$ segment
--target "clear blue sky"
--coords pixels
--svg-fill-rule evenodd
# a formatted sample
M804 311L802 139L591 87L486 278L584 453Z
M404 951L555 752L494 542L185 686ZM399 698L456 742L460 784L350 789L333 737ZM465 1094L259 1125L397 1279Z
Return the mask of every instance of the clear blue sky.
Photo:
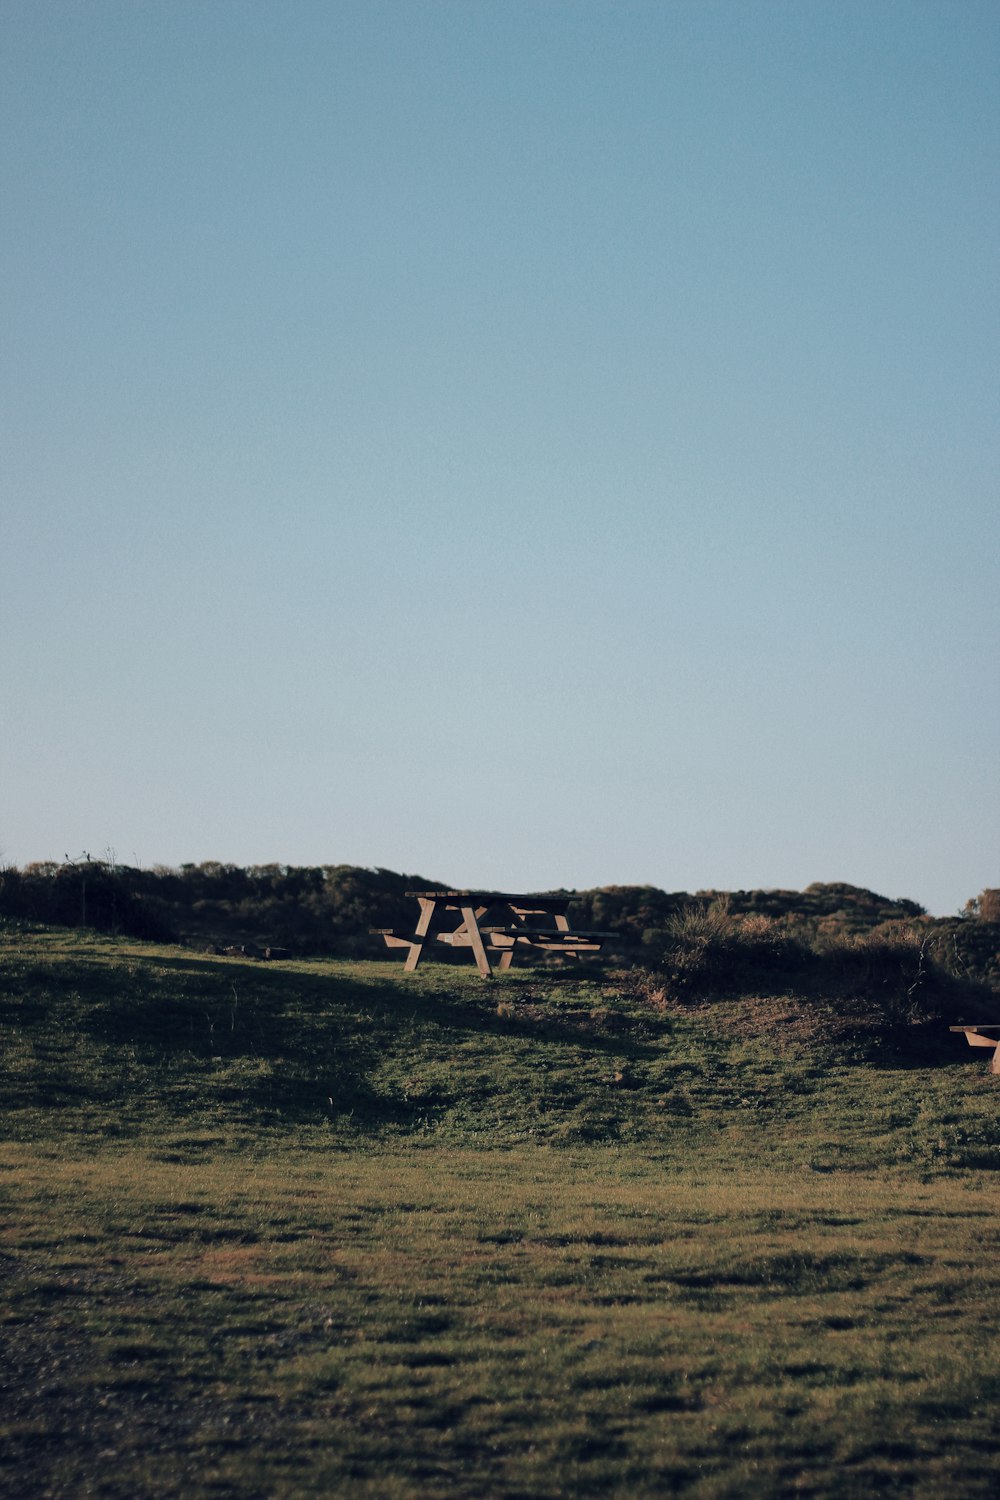
M450 0L5 1L0 13L0 518L0 852L12 863L111 849L125 862L375 863L449 882L511 889L649 882L670 888L788 886L841 878L948 913L1000 877L998 325L1000 10L992 0L739 0Z

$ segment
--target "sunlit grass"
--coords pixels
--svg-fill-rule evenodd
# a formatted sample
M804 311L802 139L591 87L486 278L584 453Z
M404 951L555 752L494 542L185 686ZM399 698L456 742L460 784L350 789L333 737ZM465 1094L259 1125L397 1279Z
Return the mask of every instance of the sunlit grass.
M885 1494L961 1497L993 1493L1000 1444L996 1350L1000 1233L995 1212L1000 1103L995 1081L957 1049L942 1066L877 1066L831 1050L748 1034L735 1008L661 1016L619 995L611 981L524 972L493 987L456 968L422 969L411 981L386 964L293 964L280 970L74 934L15 934L3 943L4 1138L0 1151L3 1374L0 1483L8 1494L455 1496Z
M210 1449L216 1474L233 1486L318 1493L333 1483L375 1495L390 1476L401 1495L429 1483L432 1493L652 1493L668 1479L693 1494L735 1494L753 1473L764 1491L793 1483L807 1494L851 1493L852 1474L908 1494L984 1494L996 1455L994 1334L983 1314L1000 1289L997 1223L984 1181L886 1182L882 1177L759 1172L719 1181L711 1162L673 1175L624 1151L391 1151L362 1155L276 1153L244 1171L235 1159L171 1165L135 1150L65 1161L20 1144L3 1153L9 1204L2 1249L16 1254L8 1333L36 1327L32 1350L65 1351L52 1369L34 1367L35 1397L6 1429L14 1453L48 1433L63 1401L78 1413L77 1441L51 1444L52 1473L70 1492L117 1417L127 1422L109 1492L179 1493L184 1465ZM147 1419L179 1449L161 1473L147 1472ZM186 1404L180 1432L165 1417L172 1400ZM266 1416L267 1445L254 1437Z

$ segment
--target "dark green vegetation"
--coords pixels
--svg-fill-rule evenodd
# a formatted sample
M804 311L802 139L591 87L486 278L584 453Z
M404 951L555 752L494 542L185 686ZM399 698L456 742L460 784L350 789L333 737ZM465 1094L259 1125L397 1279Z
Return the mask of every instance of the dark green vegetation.
M421 876L345 865L298 867L275 864L245 868L216 861L144 870L121 865L111 856L96 859L86 854L76 861L0 868L0 917L73 926L203 947L248 944L288 946L296 954L383 957L386 949L370 928L412 929L416 908L405 892L448 884ZM890 899L845 883L812 884L803 891L782 890L667 892L651 886L614 886L574 893L568 914L574 928L614 933L611 949L621 961L643 962L660 951L671 924L683 915L725 906L733 917L763 917L780 926L788 938L810 947L820 947L903 923L933 940L936 960L958 975L1000 982L1000 891L988 890L967 904L963 917L932 919L914 901Z
M742 996L671 984L679 952L697 977L707 928L682 914L655 979L580 969L517 971L483 984L473 969L430 965L407 977L392 964L339 959L268 966L74 930L0 927L0 1037L3 1043L1 1489L12 1496L264 1496L861 1495L992 1495L1000 1452L998 1401L1000 1084L946 1026L864 1001L899 989L882 959L845 972L827 994L791 967ZM728 920L718 930L731 962L749 962ZM945 984L932 990L935 1005L980 1002ZM775 938L757 923L749 947Z

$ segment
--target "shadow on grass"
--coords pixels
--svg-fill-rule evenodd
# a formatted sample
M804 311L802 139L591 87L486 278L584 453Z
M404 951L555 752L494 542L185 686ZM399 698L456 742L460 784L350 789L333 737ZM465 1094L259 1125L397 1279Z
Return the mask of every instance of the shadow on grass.
M36 969L17 1024L34 1049L35 1061L19 1078L14 1094L21 1107L92 1104L113 1111L141 1108L176 1110L172 1092L182 1091L194 1115L214 1108L252 1122L348 1117L361 1127L424 1128L454 1106L477 1109L492 1088L516 1087L527 1062L573 1070L582 1053L639 1062L657 1050L635 1036L607 1035L588 1012L544 1003L548 977L533 975L513 984L472 984L422 976L412 990L397 972L361 974L336 967L325 973L280 969L257 961L136 953L68 956ZM481 1036L490 1067L511 1071L506 1081L483 1083L479 1065L464 1082L461 1066L448 1078L450 1059ZM515 1004L498 1014L498 996ZM411 1077L422 1073L427 1080L409 1088Z
M228 960L222 968L217 960L169 958L157 960L158 966L210 980L212 992L237 990L237 1006L242 984L270 1020L272 1030L260 1040L273 1048L280 1043L286 1053L295 1046L295 1037L288 1029L289 1001L309 1001L316 1024L367 1014L369 1025L383 1026L386 1038L398 1035L400 1022L413 1022L453 1032L464 1041L469 1033L521 1039L537 1044L583 1044L598 1053L639 1060L657 1055L658 1048L629 1035L608 1034L577 1011L571 1019L557 1007L547 1008L536 992L552 985L594 981L598 976L543 972L528 979L514 991L487 982L470 996L467 986L428 993L427 989L408 991L399 966L383 979L358 978L335 970L327 975L275 969L255 961ZM510 1001L510 1010L498 1013L499 1001ZM530 1002L531 1014L524 1014L525 1002Z
M949 1020L935 1020L911 1024L889 1025L853 1033L853 1039L858 1047L858 1064L872 1066L888 1072L915 1072L964 1064L986 1064L988 1069L990 1055L986 1050L969 1047L963 1036L949 1031Z

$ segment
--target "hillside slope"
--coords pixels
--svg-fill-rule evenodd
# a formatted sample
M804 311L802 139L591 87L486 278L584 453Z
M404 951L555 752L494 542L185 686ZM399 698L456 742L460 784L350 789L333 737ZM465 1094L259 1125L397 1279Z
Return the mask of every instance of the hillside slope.
M0 1489L12 1500L99 1494L107 1500L482 1500L685 1496L689 1500L788 1495L844 1500L872 1492L915 1500L984 1500L996 1491L1000 1249L993 1203L1000 1160L1000 1092L979 1057L937 1023L896 1033L815 994L754 994L665 1006L619 976L592 970L518 971L484 984L472 968L429 966L410 977L386 962L255 963L73 931L0 929L0 1279Z
M839 1156L879 1164L898 1159L968 1165L979 1147L961 1146L949 1128L957 1091L981 1108L977 1073L945 1023L889 1029L871 1025L854 1003L782 990L693 1005L657 1006L630 976L579 968L518 970L484 984L470 967L427 965L411 976L394 964L329 960L268 965L74 931L9 929L0 935L0 999L8 1130L24 1138L43 1133L147 1137L182 1127L214 1131L220 1143L239 1146L290 1127L332 1142L422 1136L458 1144L636 1141L672 1152L694 1149L706 1135L725 1129L736 1139L767 1123L767 1151L806 1159L836 1118Z

